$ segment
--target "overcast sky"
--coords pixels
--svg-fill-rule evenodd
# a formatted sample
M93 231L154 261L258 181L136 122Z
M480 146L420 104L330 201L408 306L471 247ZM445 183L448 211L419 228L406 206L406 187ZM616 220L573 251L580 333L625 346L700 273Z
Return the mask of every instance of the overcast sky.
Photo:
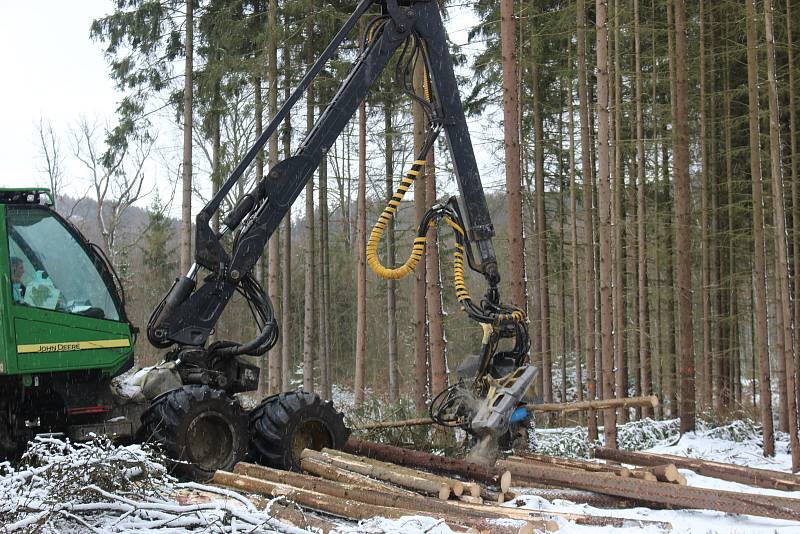
M42 171L37 129L40 118L51 122L55 131L63 132L82 115L90 119L112 115L119 98L109 77L101 46L89 39L89 30L92 20L105 14L113 8L110 0L38 0L27 2L0 0L0 69L4 74L0 89L0 100L3 110L0 131L0 185L7 186L46 185L47 180ZM64 138L64 150L69 149Z
M103 56L101 44L89 39L89 29L92 21L113 11L114 3L110 0L38 0L27 2L0 0L0 68L5 75L0 87L0 101L3 105L2 124L0 131L0 187L46 186L48 182L43 166L38 130L39 120L49 121L60 140L67 164L65 178L68 193L81 196L89 186L71 153L68 131L83 116L90 121L113 122L115 108L120 98L108 74L108 66ZM498 168L496 156L487 157L486 130L470 120L479 160L485 175ZM448 26L451 38L458 43L466 43L466 32L476 19L469 10L453 14ZM169 198L171 188L167 187L161 196ZM163 184L171 180L165 176L156 178ZM151 199L145 199L139 204L148 205Z

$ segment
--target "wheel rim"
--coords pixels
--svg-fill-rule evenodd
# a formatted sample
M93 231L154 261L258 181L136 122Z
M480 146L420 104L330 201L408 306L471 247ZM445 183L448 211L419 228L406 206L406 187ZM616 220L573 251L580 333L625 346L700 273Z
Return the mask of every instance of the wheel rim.
M307 420L298 425L292 437L292 452L295 463L299 461L302 451L306 449L320 450L324 448L330 448L334 445L332 435L326 424L319 420Z
M235 433L231 424L218 414L210 413L204 413L193 420L187 429L186 438L188 460L206 470L211 471L224 467L228 464L234 447Z

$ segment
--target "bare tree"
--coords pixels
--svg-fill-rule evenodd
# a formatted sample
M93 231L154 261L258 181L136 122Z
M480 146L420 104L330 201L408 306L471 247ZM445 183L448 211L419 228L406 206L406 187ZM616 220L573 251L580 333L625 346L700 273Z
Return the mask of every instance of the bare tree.
M47 175L50 191L55 199L59 196L63 185L64 159L59 139L53 130L51 123L40 118L38 125L37 131L40 142L40 155L42 159L42 166L41 170Z
M101 233L103 249L116 266L120 253L131 243L123 244L119 242L119 233L121 221L126 211L138 200L144 196L145 168L156 139L145 140L139 139L123 150L106 152L100 140L101 132L98 125L82 118L72 132L72 146L74 155L83 165L87 173L87 178L96 199L95 217L97 225Z

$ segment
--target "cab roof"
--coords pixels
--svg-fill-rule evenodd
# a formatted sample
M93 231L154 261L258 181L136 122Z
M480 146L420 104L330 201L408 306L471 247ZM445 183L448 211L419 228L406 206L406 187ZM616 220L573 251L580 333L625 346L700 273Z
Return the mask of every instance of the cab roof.
M0 204L21 204L54 206L54 201L53 196L49 188L0 188Z

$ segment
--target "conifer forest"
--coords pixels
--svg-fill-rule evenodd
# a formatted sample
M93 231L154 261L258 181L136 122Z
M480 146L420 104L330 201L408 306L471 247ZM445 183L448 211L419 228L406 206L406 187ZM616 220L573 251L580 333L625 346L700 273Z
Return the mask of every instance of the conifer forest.
M775 432L788 433L795 471L800 468L797 358L800 348L800 4L796 0L536 0L439 1L447 29L468 36L451 51L494 225L503 299L527 311L531 361L540 369L534 389L543 403L657 395L659 406L589 412L570 419L614 447L617 426L633 420L678 418L682 433L695 429L698 419L751 419L763 427L763 455L775 454ZM175 279L192 265L194 216L223 183L354 8L355 2L308 0L117 0L90 27L91 40L103 51L120 96L117 114L105 129L84 120L63 133L40 123L41 153L50 186L60 195L57 208L103 248L124 280L130 317L140 326ZM454 382L457 365L480 348L481 330L462 313L454 284L452 232L431 228L424 257L411 275L401 280L381 280L366 265L369 233L425 140L426 118L417 98L425 89L419 65L412 79L397 80L390 66L325 157L253 271L268 293L281 326L279 342L258 363L262 369L261 396L301 386L328 399L339 389L351 391L356 406L379 400L409 416L425 414L430 400ZM281 160L291 156L335 94L361 47L366 23L355 28L246 172L247 179L229 192L212 227ZM411 252L419 221L427 208L458 194L451 157L442 135L385 231L377 253L385 265L400 266ZM229 338L246 338L254 334L245 301L235 299L216 329ZM135 347L139 365L153 364L160 356L142 336ZM155 193L146 185L144 168L156 159L164 170ZM469 273L466 282L479 299L484 281ZM63 172L65 159L79 162L82 177ZM159 131L170 127L178 134L167 144ZM90 184L82 198L73 182Z

